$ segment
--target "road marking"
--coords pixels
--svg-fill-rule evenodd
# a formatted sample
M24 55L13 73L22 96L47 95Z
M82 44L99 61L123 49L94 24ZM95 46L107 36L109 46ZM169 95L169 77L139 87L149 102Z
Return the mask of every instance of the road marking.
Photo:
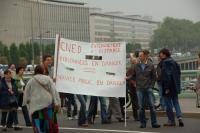
M121 130L117 130L103 129L94 129L80 128L73 128L63 127L59 127L59 130L70 130L85 131L89 131L104 132L109 132L124 133L160 133L158 132L150 132L136 131ZM31 129L32 127L23 126L19 126L26 129ZM2 127L1 124L0 127Z
M105 132L109 132L124 133L159 133L157 132L147 132L135 131L121 130L117 130L103 129L94 129L80 128L71 128L65 127L61 127L58 129L69 130L75 130L90 131Z

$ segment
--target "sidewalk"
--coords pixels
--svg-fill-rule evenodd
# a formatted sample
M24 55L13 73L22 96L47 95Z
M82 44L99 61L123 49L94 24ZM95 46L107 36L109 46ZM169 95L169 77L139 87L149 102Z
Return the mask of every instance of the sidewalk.
M196 105L196 98L183 98L179 99L180 104L182 113L183 113L183 117L188 118L200 119L200 108L197 108ZM160 117L165 117L166 115L165 111L157 111L157 115ZM130 116L132 116L132 112L131 108L127 110L127 114ZM147 112L147 116L148 115L150 114L149 110L145 112Z

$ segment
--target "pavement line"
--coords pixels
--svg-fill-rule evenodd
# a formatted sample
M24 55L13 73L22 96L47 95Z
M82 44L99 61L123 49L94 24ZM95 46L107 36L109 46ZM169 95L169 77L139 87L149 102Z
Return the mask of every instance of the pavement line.
M102 129L94 129L80 128L73 128L63 127L59 127L59 129L68 130L75 130L90 131L105 132L114 132L118 133L116 132L121 133L159 133L157 132L147 132L135 131L121 130L116 130Z
M109 132L124 133L159 133L157 132L147 132L135 131L121 130L116 130L102 129L93 129L79 128L73 128L63 127L59 127L59 130L75 130L79 131L77 130L82 131L90 131L105 132ZM26 129L29 129L33 127L31 127L23 126L19 126ZM2 127L1 125L0 127Z

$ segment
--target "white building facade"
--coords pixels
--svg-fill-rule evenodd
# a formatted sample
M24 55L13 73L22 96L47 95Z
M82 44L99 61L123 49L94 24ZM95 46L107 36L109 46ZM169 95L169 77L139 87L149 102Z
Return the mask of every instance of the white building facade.
M84 3L60 1L56 0L0 0L0 39L4 44L9 45L14 42L17 44L22 43L28 42L31 40L37 40L54 39L57 33L63 37L68 38L74 40L90 42L89 19L89 8L84 6Z
M142 18L139 16L126 16L119 12L115 12L117 13L91 13L90 16L90 34L91 42L95 42L114 41L124 41L128 43L133 43L133 44L137 43L141 44L142 49L149 49L149 44L154 31L156 29L159 27L159 22L153 21L149 18Z

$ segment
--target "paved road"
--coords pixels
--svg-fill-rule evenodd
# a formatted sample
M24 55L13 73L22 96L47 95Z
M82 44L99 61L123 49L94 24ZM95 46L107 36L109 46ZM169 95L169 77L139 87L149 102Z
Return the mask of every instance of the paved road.
M77 125L77 120L67 120L63 115L59 115L59 119L60 133L102 133L100 132L109 133L198 133L200 132L200 128L199 123L200 123L200 119L198 119L184 118L185 127L181 128L177 126L177 127L168 128L163 126L161 128L157 129L152 129L149 121L146 129L140 129L139 126L140 125L139 122L135 122L131 117L128 121L127 119L127 126L125 129L125 125L124 123L120 123L115 120L113 120L112 124L103 125L100 123L100 119L97 118L94 125L90 125L89 128L79 128ZM32 132L32 128L23 127L25 128L21 131L19 131L17 132L24 133L30 133ZM162 125L166 122L166 118L164 117L159 117L158 120L158 122ZM20 112L19 115L20 126L24 126L24 121ZM8 133L14 133L13 129L9 129ZM2 133L1 129L0 132L1 133Z

